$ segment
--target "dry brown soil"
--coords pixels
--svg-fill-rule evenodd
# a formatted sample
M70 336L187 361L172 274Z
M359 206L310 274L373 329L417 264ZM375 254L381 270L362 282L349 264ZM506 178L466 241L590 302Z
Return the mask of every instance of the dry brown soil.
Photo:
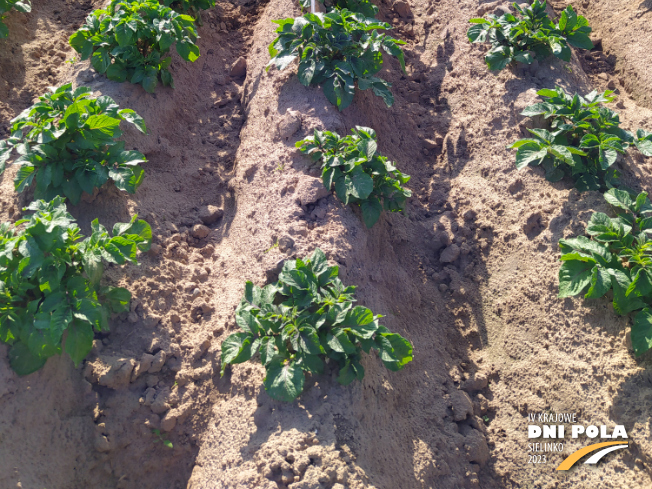
M558 239L580 233L593 210L607 210L599 193L578 194L567 181L550 184L537 169L515 170L513 152L504 148L527 131L520 110L537 100L536 89L558 85L581 94L610 85L618 90L624 128L652 130L649 81L643 67L650 65L647 1L620 1L614 18L609 0L586 0L578 7L596 27L602 49L577 53L570 64L550 60L527 72L488 73L480 49L466 41L467 19L509 4L473 0L381 1L379 17L393 24L395 36L406 40L407 76L390 59L382 75L392 82L397 103L389 109L371 93L358 93L352 106L340 114L319 91L299 85L295 69L264 71L276 19L300 14L295 0L223 1L205 15L199 43L202 55L193 65L174 58L172 68L177 88L147 94L138 86L111 83L75 58L65 40L99 2L35 0L32 14L12 13L7 20L11 34L0 46L0 137L6 136L8 121L49 86L69 82L88 86L143 115L149 135L125 131L126 144L147 154L146 181L133 197L106 187L71 210L86 231L94 217L108 226L136 212L153 226L156 246L137 266L108 270L106 281L128 287L133 292L132 312L113 319L111 333L96 339L92 354L78 370L64 357L51 359L41 371L21 379L12 373L0 346L0 488L36 489L200 489L227 488L304 489L382 488L652 488L652 378L647 369L649 355L636 362L628 348L628 318L616 317L608 300L557 299ZM366 379L347 388L337 384L335 370L311 379L297 403L273 402L261 387L264 370L254 363L236 366L220 379L220 342L236 328L232 315L248 279L259 285L273 279L280 260L308 255L318 246L339 266L344 283L358 285L358 301L386 317L385 325L413 341L415 360L399 373L387 372L376 357L365 358ZM380 150L411 176L412 197L404 215L385 215L371 231L364 228L359 213L322 191L317 171L293 146L317 127L344 133L357 124L377 130ZM585 424L625 424L633 444L595 467L580 466L565 474L553 469L583 443L567 443L562 453L549 454L548 464L527 464L527 413L572 411ZM618 162L630 188L649 189L652 173L651 161L635 155ZM0 218L16 221L25 199L13 193L11 166L0 179ZM191 233L207 204L224 210L201 240ZM441 252L454 243L460 252L453 262L441 263ZM239 57L246 58L246 76L230 75ZM174 446L173 450L158 442L151 430L160 428ZM558 12L567 2L553 2Z

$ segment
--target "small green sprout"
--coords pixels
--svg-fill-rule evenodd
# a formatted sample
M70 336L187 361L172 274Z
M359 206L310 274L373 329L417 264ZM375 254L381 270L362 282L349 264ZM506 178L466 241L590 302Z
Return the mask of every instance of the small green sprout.
M154 441L155 444L159 442L160 442L165 446L170 449L172 449L173 445L171 441L167 438L167 434L162 434L160 430L158 429L153 429L152 432L155 437L156 437Z

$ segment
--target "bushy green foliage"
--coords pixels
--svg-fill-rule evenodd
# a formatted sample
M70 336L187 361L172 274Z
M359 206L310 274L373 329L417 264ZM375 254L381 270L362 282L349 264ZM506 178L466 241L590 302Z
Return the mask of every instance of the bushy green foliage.
M583 97L576 94L571 96L558 86L554 90L544 89L536 92L547 101L527 107L521 114L529 117L542 116L549 124L548 129L528 129L535 138L520 139L508 148L517 148L516 161L516 168L521 169L529 165L544 167L548 181L557 181L568 175L573 179L578 190L599 190L618 186L619 173L613 166L619 154L624 154L628 146L635 145L642 154L652 157L652 135L640 129L635 136L619 127L620 121L618 114L600 104L611 102L616 98L611 90L600 94L596 90Z
M175 45L177 52L184 60L194 62L200 55L196 42L198 37L192 17L178 13L154 0L142 0L130 2L123 0L113 0L106 10L95 10L87 17L86 24L70 37L70 45L81 54L81 60L91 59L92 66L110 79L119 82L129 81L135 84L141 84L146 91L154 92L160 79L163 85L174 87L173 80L169 68L172 58L168 56L170 48Z
M352 12L359 13L367 17L375 17L379 10L377 6L373 4L370 0L317 0L329 10L329 11L336 8L341 10L343 9L347 9ZM310 9L311 5L311 0L299 0L303 9Z
M107 96L92 98L91 90L83 86L73 90L72 85L68 84L40 97L38 102L11 121L11 137L0 142L0 172L4 171L5 165L15 148L19 156L13 163L21 165L14 180L16 191L21 192L35 182L35 198L49 200L58 195L67 196L74 205L78 203L83 191L91 194L111 178L117 187L130 193L134 193L142 181L145 171L138 165L146 161L144 155L136 151L126 151L124 141L116 141L122 134L119 128L121 121L126 121L135 125L144 134L146 129L143 119L131 109L120 109L113 99Z
M202 10L206 10L215 7L215 0L161 0L162 4L173 9L178 12L189 13L193 14L198 13Z
M176 11L193 16L198 26L203 26L201 11L210 9L215 7L215 0L160 0L160 2Z
M562 264L559 274L559 298L577 295L586 291L584 298L599 298L611 290L613 295L613 306L615 313L623 315L637 310L631 330L632 345L637 357L652 348L652 234L652 206L645 191L637 196L622 190L612 189L604 194L605 200L616 209L616 218L599 212L593 214L586 228L587 236L559 240Z
M380 32L391 28L389 24L346 10L333 9L329 14L307 14L302 17L273 21L279 25L276 31L279 36L269 45L269 51L272 58L267 68L274 64L281 71L299 57L298 78L304 86L321 86L328 100L342 110L352 104L356 86L361 90L372 89L373 93L382 97L388 107L395 101L390 90L390 83L376 76L383 64L383 51L397 58L405 72L404 54L399 46L405 43Z
M11 366L19 375L25 375L40 369L47 359L65 350L77 366L91 350L94 331L107 331L109 313L128 311L131 295L125 288L100 287L104 261L116 264L137 263L137 250L148 251L151 241L151 227L136 216L128 223L118 223L113 227L113 238L97 220L92 222L92 236L83 240L79 229L72 216L67 213L63 198L57 196L52 202L34 201L26 210L36 211L28 219L0 225L0 341L11 345L9 356Z
M377 222L383 209L393 212L404 211L405 200L411 196L411 191L403 187L411 178L407 175L401 173L392 162L377 152L376 132L370 128L356 126L351 135L341 137L335 132L315 130L314 135L296 143L302 152L309 154L312 160L321 162L322 176L325 187L330 190L334 188L339 199L345 204L355 204L360 206L366 226L370 228Z
M0 0L0 39L8 37L9 33L7 25L2 22L8 12L13 8L20 12L27 13L31 12L31 0Z
M546 1L535 0L532 5L524 8L515 3L513 4L520 17L508 13L498 17L492 14L488 15L488 19L478 18L469 20L474 24L468 31L468 38L473 43L489 42L491 46L485 57L486 64L490 70L499 71L514 61L529 64L536 58L546 58L552 54L564 61L570 61L571 55L570 45L579 48L590 50L594 47L588 35L592 30L583 16L578 16L570 5L563 11L557 24L552 23L546 12Z
M329 267L324 253L317 248L310 258L286 261L277 282L260 288L247 281L244 298L236 310L236 322L243 331L229 336L222 344L222 376L228 364L244 363L259 352L261 363L266 367L265 389L272 398L290 402L301 394L304 387L305 373L320 374L324 371L324 360L336 362L339 366L338 381L344 385L363 378L365 370L361 364L362 352L368 353L373 349L377 351L383 364L390 370L398 371L412 360L412 345L405 339L379 324L380 315L376 316L367 308L353 305L355 287L345 287L338 277L338 267Z

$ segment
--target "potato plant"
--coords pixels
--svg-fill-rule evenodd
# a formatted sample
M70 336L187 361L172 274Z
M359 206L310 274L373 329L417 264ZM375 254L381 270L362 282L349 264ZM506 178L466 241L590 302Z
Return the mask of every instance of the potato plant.
M198 38L193 18L176 12L170 8L162 5L156 0L142 0L130 2L123 0L113 0L106 10L95 10L87 17L86 24L70 37L70 45L81 54L81 60L91 59L91 63L95 70L118 82L128 81L135 84L140 84L148 92L154 92L160 80L164 86L175 87L169 68L172 59L169 55L170 49L174 44L179 55L186 61L194 62L200 55L196 42Z
M602 190L615 187L619 184L619 173L613 166L620 154L624 154L628 146L636 146L640 152L646 156L652 156L652 135L642 130L637 131L636 136L619 127L620 121L618 114L600 104L611 102L616 98L610 90L601 94L595 91L583 97L576 94L572 96L559 87L553 89L544 89L537 92L545 101L526 108L521 114L530 117L542 116L549 126L545 129L527 129L535 137L522 139L508 147L516 149L516 168L521 169L529 165L536 166L541 165L545 170L547 179L553 182L569 176L573 179L578 190Z
M210 9L215 7L215 0L159 0L162 4L169 7L178 12L193 16L198 26L203 26L201 11Z
M531 64L535 58L545 59L552 54L563 61L570 61L571 55L570 46L590 50L594 47L588 35L592 30L583 16L578 16L570 4L562 13L558 23L552 23L546 12L546 1L534 0L531 6L522 7L515 3L513 5L520 17L508 13L498 17L492 14L488 15L488 19L476 18L469 20L474 24L468 31L467 36L472 43L490 42L491 46L484 59L489 69L493 71L501 70L511 63L516 62Z
M359 13L367 17L375 17L379 10L377 6L373 4L370 0L318 0L327 10L340 9L347 9L352 12ZM299 0L303 9L310 9L311 5L311 0Z
M621 315L636 311L631 330L632 346L636 355L640 356L652 347L652 206L646 192L635 195L622 190L611 189L604 194L605 199L616 211L616 218L599 212L593 214L586 228L587 236L559 240L562 264L559 274L559 297L563 298L585 293L584 298L600 298L611 290L614 311Z
M0 0L0 39L7 38L9 34L8 28L6 24L2 22L8 13L12 8L18 11L23 13L27 13L31 12L31 0Z
M206 10L215 7L215 0L160 0L162 4L178 12L186 13L197 14L202 10Z
M364 377L364 369L361 363L362 353L376 350L385 367L396 372L412 360L412 345L405 339L379 324L380 315L374 316L371 310L361 306L353 306L355 286L345 287L338 277L338 267L329 267L324 253L317 248L310 258L286 261L277 282L260 288L247 281L244 297L235 312L237 325L243 330L227 337L222 344L221 362L223 375L228 365L243 363L258 353L266 372L264 387L273 399L290 402L302 394L306 374L321 374L324 370L324 362L335 362L339 367L338 381L344 386Z
M76 206L83 192L90 194L111 179L118 188L129 193L134 193L143 180L144 172L139 164L146 161L145 156L137 151L125 150L125 142L116 140L123 134L119 128L121 121L129 122L144 134L147 130L142 118L133 109L120 109L113 99L107 96L93 98L91 90L85 87L72 88L70 83L39 97L39 102L24 111L11 121L11 137L0 142L0 172L4 171L5 165L14 151L19 155L13 163L20 165L14 181L16 191L21 192L33 185L35 199L51 200L56 195L66 196Z
M360 206L365 224L369 229L377 222L383 210L394 212L403 211L406 199L411 196L411 191L403 187L411 178L400 172L393 163L377 152L376 132L370 128L356 126L351 135L341 137L335 132L315 130L314 135L296 143L302 152L309 154L312 160L321 162L322 177L325 187L329 190L334 188L337 196L345 205L350 203Z
M389 24L346 10L334 9L326 14L307 14L301 17L273 21L280 25L276 30L278 37L269 45L269 51L272 58L266 69L273 65L282 70L291 64L295 59L299 59L298 75L300 83L306 86L321 86L328 100L342 110L352 103L356 88L363 90L371 89L375 95L382 97L387 106L392 106L394 98L390 90L391 84L376 75L383 66L383 51L399 59L401 69L405 72L404 54L399 46L406 43L379 32L392 28Z
M137 250L147 251L151 243L151 227L136 216L128 223L118 223L113 228L113 237L96 219L92 223L92 235L84 240L72 216L68 214L62 196L50 202L39 200L32 202L26 210L35 211L28 219L0 225L0 341L10 345L9 358L12 369L20 375L26 375L40 369L49 357L66 352L77 366L90 352L95 331L107 331L109 313L128 311L131 295L127 289L100 285L104 262L122 265L127 262L137 263Z

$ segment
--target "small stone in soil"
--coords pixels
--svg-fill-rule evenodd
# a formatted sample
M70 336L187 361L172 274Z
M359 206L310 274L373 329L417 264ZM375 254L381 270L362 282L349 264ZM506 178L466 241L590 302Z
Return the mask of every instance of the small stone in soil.
M292 111L288 110L277 125L280 137L286 139L290 137L296 133L301 128L302 122L299 111Z
M298 198L302 206L306 206L310 204L314 203L323 198L330 195L330 191L325 187L321 179L308 177L303 177L299 182L295 191Z
M455 261L459 257L460 253L460 249L458 245L454 244L449 246L441 253L440 260L441 263L451 263Z
M280 238L278 242L279 246L279 250L283 253L285 253L293 248L295 243L293 239L288 236L284 236Z
M200 224L197 224L193 226L192 231L192 236L198 239L202 239L206 237L207 237L210 232L210 229L204 225Z
M394 9L399 16L403 18L407 18L413 15L412 14L409 4L404 1L397 1L394 5Z
M147 252L152 256L156 256L160 254L162 248L159 244L153 243L151 246L149 251Z
M424 139L423 142L424 147L427 149L435 149L440 145L437 141L429 139Z
M168 432L173 430L176 425L177 421L177 416L173 415L169 415L171 414L170 413L166 414L161 421L161 430L165 432Z
M216 206L210 205L206 205L201 208L199 212L199 217L204 224L209 225L214 223L223 217L224 213L223 209Z
M161 350L154 356L151 367L148 369L148 373L155 373L160 372L167 358L167 356L164 350Z
M230 74L232 78L237 78L245 76L247 68L247 63L245 57L241 57L236 60L236 62L232 65Z

